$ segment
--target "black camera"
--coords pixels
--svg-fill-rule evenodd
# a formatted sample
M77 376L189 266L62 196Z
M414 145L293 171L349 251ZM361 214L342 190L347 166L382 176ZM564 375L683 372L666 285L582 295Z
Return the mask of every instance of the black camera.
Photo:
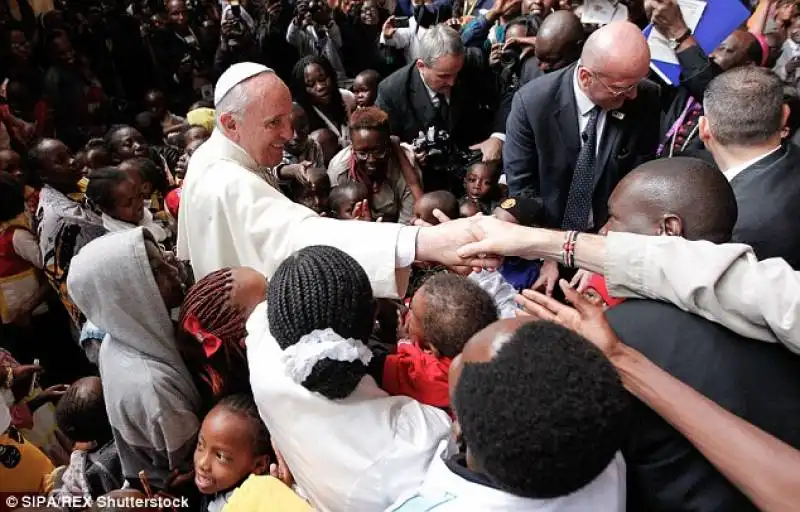
M516 65L520 61L522 56L523 50L521 46L517 44L513 44L505 47L502 51L500 58L500 63L502 67L511 67Z
M426 132L421 132L412 144L416 152L425 152L427 156L424 170L426 183L426 187L431 184L431 178L441 183L437 184L452 191L460 191L463 185L466 164L474 160L481 151L463 150L458 150L452 142L450 133L446 130L430 126Z

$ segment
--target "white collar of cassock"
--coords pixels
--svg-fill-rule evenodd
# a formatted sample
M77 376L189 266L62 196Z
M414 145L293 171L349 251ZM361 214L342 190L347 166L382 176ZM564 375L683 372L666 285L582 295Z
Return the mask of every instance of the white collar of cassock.
M214 148L213 154L222 159L232 161L247 169L266 181L275 188L277 189L278 185L275 181L270 169L259 166L253 158L240 146L226 137L220 129L215 129L209 139L205 144L211 144Z

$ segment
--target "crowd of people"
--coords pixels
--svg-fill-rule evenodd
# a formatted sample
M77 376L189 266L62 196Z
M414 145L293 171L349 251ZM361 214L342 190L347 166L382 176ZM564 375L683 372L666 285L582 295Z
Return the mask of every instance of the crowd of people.
M160 498L180 498L188 509L205 512L506 510L523 511L797 511L800 465L800 352L800 241L792 227L800 218L800 74L800 1L758 0L749 17L712 51L702 49L676 0L611 0L614 14L607 24L588 23L597 0L165 0L0 0L0 497L48 496L45 510L153 510ZM650 23L676 55L681 78L673 84L652 70L651 51L642 30Z

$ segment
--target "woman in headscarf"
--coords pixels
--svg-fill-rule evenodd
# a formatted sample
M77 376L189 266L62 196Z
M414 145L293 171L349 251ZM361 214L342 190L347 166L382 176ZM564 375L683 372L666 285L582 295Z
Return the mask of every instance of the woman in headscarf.
M257 305L266 298L267 282L263 275L248 267L222 268L204 277L189 290L182 304L177 334L179 346L185 362L200 393L204 411L209 410L220 398L234 393L249 392L249 375L245 353L246 321Z
M140 227L126 231L109 234L90 243L74 258L67 285L71 296L90 321L106 332L99 352L99 365L109 420L122 465L124 479L138 486L140 471L145 471L150 484L156 490L165 488L171 472L189 470L199 424L200 397L177 347L170 311L181 305L184 295L179 269L167 259L150 234Z

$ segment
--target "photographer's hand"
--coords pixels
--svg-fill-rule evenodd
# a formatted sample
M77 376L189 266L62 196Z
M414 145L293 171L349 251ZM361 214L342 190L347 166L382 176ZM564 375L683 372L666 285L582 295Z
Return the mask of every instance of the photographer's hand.
M382 31L384 39L390 39L395 35L396 29L394 25L394 21L395 17L391 15L386 21L383 26Z
M499 66L502 52L502 45L498 43L494 43L491 47L489 58L489 63L490 67Z
M482 162L497 162L501 160L503 147L503 141L495 137L490 137L483 142L474 145L470 147L470 150L480 150L482 155Z

